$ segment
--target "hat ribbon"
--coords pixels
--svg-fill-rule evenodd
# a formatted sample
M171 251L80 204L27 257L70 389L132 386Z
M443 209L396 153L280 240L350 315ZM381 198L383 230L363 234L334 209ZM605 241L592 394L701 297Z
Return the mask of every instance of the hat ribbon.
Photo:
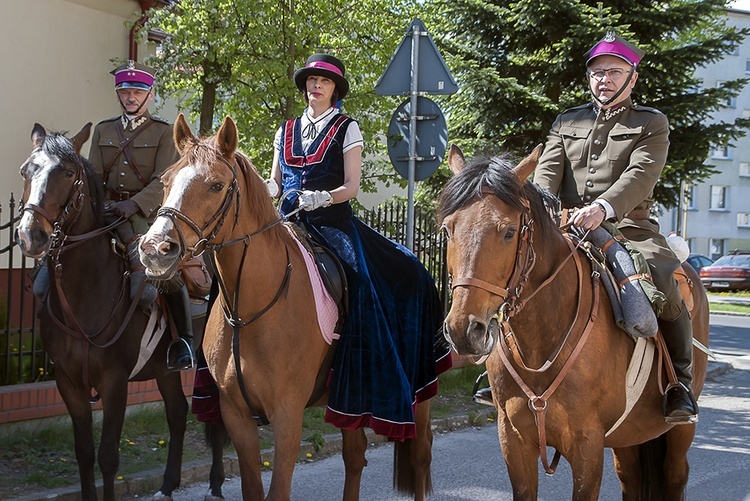
M322 61L314 61L308 64L307 64L306 68L315 68L327 70L332 72L342 77L343 77L343 73L338 67L330 63Z

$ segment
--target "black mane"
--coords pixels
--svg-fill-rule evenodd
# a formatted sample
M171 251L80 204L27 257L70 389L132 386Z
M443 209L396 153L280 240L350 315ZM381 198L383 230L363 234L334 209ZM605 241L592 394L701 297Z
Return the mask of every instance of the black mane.
M528 181L520 183L516 175L512 170L515 165L508 154L504 154L490 158L475 158L445 184L440 200L439 209L439 217L440 221L468 204L471 200L480 195L483 187L489 187L496 197L514 209L520 212L524 210L524 200L528 201L534 221L540 224L547 230L553 227L553 222L548 207L555 209L558 203L555 197L545 190Z
M85 158L76 152L70 139L62 132L49 132L45 137L40 149L48 156L53 156L59 158L62 162L76 164L82 166L87 179L87 184L89 188L89 194L91 198L91 204L95 213L101 216L104 193L101 177L95 172L91 163Z

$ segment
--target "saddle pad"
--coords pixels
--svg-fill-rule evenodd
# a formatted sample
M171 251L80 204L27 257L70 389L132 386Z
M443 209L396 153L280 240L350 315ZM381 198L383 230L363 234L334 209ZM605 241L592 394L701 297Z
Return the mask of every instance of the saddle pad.
M304 259L312 288L316 306L318 321L321 332L326 343L330 345L334 339L339 339L340 335L333 331L338 320L338 307L325 288L312 255L302 244L290 230L289 230Z

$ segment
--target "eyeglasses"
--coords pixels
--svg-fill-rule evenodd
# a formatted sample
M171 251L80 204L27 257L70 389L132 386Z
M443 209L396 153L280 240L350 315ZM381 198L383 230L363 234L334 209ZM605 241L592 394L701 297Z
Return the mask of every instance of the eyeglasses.
M628 71L620 68L608 68L606 69L597 70L591 71L592 70L587 71L588 78L593 78L599 81L603 80L605 76L611 80L617 80L621 78Z

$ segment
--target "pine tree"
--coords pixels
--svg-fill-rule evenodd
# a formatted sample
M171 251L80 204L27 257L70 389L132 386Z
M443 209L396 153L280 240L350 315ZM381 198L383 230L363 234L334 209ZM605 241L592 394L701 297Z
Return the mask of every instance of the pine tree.
M694 75L696 69L719 60L738 45L750 32L726 25L724 0L673 1L629 0L602 2L570 0L539 2L535 0L435 0L430 4L433 33L460 87L459 92L444 101L442 106L448 117L451 141L472 152L508 150L519 156L527 154L536 144L543 143L555 116L565 109L589 101L583 54L609 30L613 30L645 50L647 54L639 68L639 78L632 99L640 104L657 108L670 119L670 156L655 194L658 201L668 207L676 206L681 182L699 182L715 172L712 166L704 163L712 146L729 144L744 135L750 121L741 117L732 122L711 122L711 116L730 98L737 95L749 80L743 79L724 82L720 88L703 88Z

